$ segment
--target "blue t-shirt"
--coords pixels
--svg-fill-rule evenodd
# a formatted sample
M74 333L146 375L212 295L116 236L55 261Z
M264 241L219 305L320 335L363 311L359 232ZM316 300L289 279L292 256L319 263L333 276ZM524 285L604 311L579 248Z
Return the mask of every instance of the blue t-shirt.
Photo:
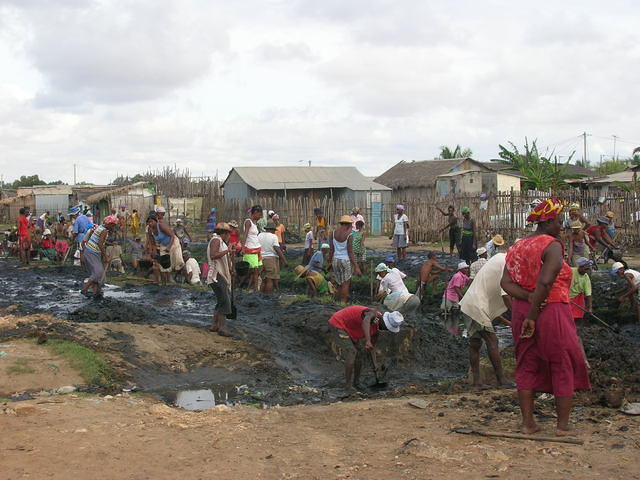
M323 271L322 268L314 267L313 264L317 261L321 267L324 263L324 259L323 255L321 251L316 251L311 258L308 264L309 269L314 271L321 272Z
M87 230L92 227L92 223L86 215L82 214L76 218L73 227L73 231L76 235L76 239L77 243L81 243Z

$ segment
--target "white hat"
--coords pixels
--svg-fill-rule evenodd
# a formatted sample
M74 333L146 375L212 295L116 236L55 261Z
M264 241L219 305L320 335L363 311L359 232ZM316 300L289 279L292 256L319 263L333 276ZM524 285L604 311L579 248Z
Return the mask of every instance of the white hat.
M43 236L50 235L51 235L51 233L50 229L45 229L43 232Z
M323 243L321 246L321 250L324 249L330 249L330 245L327 243Z
M487 251L485 247L481 247L476 250L477 257L487 253Z
M269 215L267 216L272 216L276 213L272 210L268 210L267 214Z
M376 273L385 272L389 272L391 271L385 263L380 263L376 266L375 271Z
M463 261L458 264L457 269L460 270L465 268L469 268L469 265L464 261Z
M388 331L395 333L398 333L400 329L400 326L404 320L403 315L399 312L396 311L392 312L385 312L383 315L383 320Z
M619 270L624 268L624 264L620 262L616 262L612 265L611 269L611 273L617 273Z
M162 206L157 206L155 209L156 212L159 213L166 213L166 209Z
M176 218L176 223L182 223L182 219L178 218L177 220Z

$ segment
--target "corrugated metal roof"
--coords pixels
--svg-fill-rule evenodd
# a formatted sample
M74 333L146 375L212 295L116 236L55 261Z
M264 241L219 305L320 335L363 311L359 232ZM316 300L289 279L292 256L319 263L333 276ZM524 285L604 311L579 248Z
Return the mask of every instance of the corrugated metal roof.
M236 167L232 168L248 185L257 190L279 190L337 188L347 188L353 190L369 190L386 191L390 189L367 178L354 167Z

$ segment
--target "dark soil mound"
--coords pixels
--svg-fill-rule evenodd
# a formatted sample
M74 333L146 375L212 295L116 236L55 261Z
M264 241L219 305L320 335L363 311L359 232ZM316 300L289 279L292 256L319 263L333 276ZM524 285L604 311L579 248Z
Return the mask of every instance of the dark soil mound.
M147 312L129 303L107 298L99 300L95 300L68 314L69 320L84 323L108 322L152 323L153 319Z

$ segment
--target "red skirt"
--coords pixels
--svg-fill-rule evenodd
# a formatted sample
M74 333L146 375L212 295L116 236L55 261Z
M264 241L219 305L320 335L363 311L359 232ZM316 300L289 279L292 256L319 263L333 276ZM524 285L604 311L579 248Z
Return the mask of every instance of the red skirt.
M585 312L576 306L570 303L571 312L572 310L572 315L574 319L580 319L584 318ZM585 298L583 292L575 297L570 299L570 301L585 309Z
M580 347L574 321L568 303L550 303L540 312L533 337L528 339L521 339L520 335L523 322L530 309L530 303L514 299L512 313L512 329L515 345L516 367L515 377L518 390L533 390L537 392L553 393L557 397L569 397L577 390L588 390L590 386L588 372L583 354Z

